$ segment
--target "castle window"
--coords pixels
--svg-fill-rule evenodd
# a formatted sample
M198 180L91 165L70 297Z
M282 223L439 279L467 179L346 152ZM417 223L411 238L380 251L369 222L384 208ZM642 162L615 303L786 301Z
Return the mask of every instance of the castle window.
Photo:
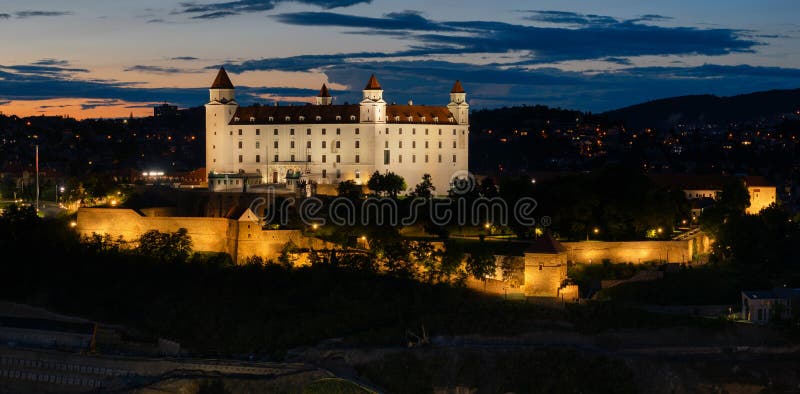
M318 115L315 117L316 122L317 121L321 121L322 117Z
M398 158L398 163L402 163L402 155L399 155Z
M358 148L356 149L360 148L360 140L356 140L355 143L355 148Z
M394 118L395 121L398 122L400 121L400 116L397 116L397 114Z
M340 163L341 161L341 157L340 155L336 155L336 163Z
M442 161L442 156L440 153L438 156L438 162L441 163Z
M242 129L238 129L238 135L241 135L239 136L243 135L243 131Z
M276 135L277 137L278 133L278 129L274 129L273 134L274 135Z
M425 129L425 135L428 135L429 134L429 130L427 129Z
M322 155L321 157L321 161L322 163L326 163L326 155Z
M305 161L310 162L312 161L312 159L311 155L307 155L307 160Z
M412 141L412 148L416 148L416 141Z
M360 155L355 155L355 163L360 163Z
M250 116L252 117L250 117L250 122L253 123L255 122L255 117Z
M268 119L269 122L273 122L274 121L274 117L273 116L269 116Z
M389 148L389 142L387 141L385 141L385 148Z
M294 135L295 134L295 130L293 129L294 128L290 129L290 135Z
M290 161L293 162L295 161L295 156L293 153L290 158Z
M414 128L412 128L412 135L415 135L416 133L416 129Z
M426 153L425 158L425 163L428 163L429 161L429 157Z
M311 141L307 141L306 147L309 148L311 148Z
M286 122L288 122L292 119L291 118L290 116L286 116L285 119Z
M257 163L260 163L260 155L256 155L255 160Z
M442 141L438 141L438 146L440 150L442 147Z
M238 141L238 148L241 149L243 148L243 141Z
M543 264L539 264L539 271L542 271L543 269Z
M453 129L453 134L455 137L456 133L456 129Z
M321 129L321 133L322 135L326 135L326 129L322 128L324 129Z
M243 155L239 155L238 159L239 163L242 163L243 161Z
M335 146L337 149L341 147L341 142L340 140L336 140L335 142Z
M321 146L323 149L326 148L326 141L321 141Z
M403 146L402 140L400 141L398 141L398 146L401 150Z
M341 130L342 129L338 128L336 130L336 135L340 135L341 134Z
M356 135L360 134L360 132L359 128L355 128L355 133Z
M412 122L413 121L413 117L411 116L408 117L408 122Z
M276 162L280 161L279 160L279 156L277 154L275 155L274 156L273 161Z
M293 140L291 141L290 142L290 148L293 149L295 148L295 141Z
M233 130L229 131L229 135L231 135L232 137L233 133L232 131Z
M255 132L256 130L256 136L259 136L260 134L260 129L256 129Z
M238 117L234 117L234 122L239 122L240 120L240 118Z
M416 163L416 155L412 155L412 163Z
M279 143L278 141L274 141L273 146L274 144L274 149L278 149Z
M215 149L217 147L214 145L212 145L212 149Z
M452 117L448 117L448 121L452 123L454 120L454 118Z
M453 155L452 158L452 162L455 163L456 163L456 155Z
M402 128L399 129L399 134L402 135Z
M311 129L309 128L307 128L307 135L311 135Z
M457 147L456 142L457 141L453 141L452 144L453 148L455 149Z
M438 132L439 135L442 135L442 129L439 129Z
M438 123L439 119L438 120L438 116L434 116L433 118L433 122L436 123Z
M327 178L327 171L326 169L322 169L322 178Z
M421 117L421 122L425 122L426 121L426 117L424 116Z
M305 119L305 117L303 116L299 116L299 121L304 121Z
M356 116L355 115L351 115L350 118L351 121L355 121L356 120Z
M429 141L425 141L425 147L426 149L429 148Z
M338 114L335 118L336 121L341 121L341 116L339 115Z
M355 177L356 179L360 178L360 170L355 170Z

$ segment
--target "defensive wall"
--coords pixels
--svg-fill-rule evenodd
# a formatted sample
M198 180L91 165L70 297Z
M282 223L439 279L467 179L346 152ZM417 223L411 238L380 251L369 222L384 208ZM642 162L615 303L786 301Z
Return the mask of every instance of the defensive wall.
M185 228L192 240L194 251L217 252L228 253L238 263L251 256L259 256L265 259L277 259L284 245L291 241L300 248L324 249L336 246L316 238L303 236L300 230L263 230L255 216L247 213L238 219L210 217L145 216L131 209L113 208L80 208L77 218L77 229L81 235L88 236L93 233L108 234L115 239L121 237L127 241L136 241L145 231L155 230L163 232L174 232L181 228Z
M568 261L574 263L597 264L607 260L613 263L629 263L638 264L655 261L673 263L691 263L700 255L710 252L710 241L704 234L698 234L698 236L687 240L665 241L636 241L614 242L594 241L572 242L562 242L567 254Z

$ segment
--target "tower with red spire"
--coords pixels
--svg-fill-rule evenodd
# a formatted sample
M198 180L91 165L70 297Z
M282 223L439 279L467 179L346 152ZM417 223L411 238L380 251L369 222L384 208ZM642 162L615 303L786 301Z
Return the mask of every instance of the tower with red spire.
M206 173L215 173L230 172L234 167L233 144L228 125L239 107L235 99L235 89L225 69L221 66L209 90L209 102L205 105L206 113Z

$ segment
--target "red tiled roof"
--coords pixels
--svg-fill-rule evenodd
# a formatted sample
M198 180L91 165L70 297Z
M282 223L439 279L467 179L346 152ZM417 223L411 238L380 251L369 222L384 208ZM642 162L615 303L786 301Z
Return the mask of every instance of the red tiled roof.
M560 242L553 238L549 232L548 232L543 235L530 242L530 243L525 249L524 253L541 254L558 254L566 251L565 247Z
M331 95L330 95L327 87L326 84L323 84L319 94L318 97L331 97Z
M219 71L213 83L212 84L211 89L234 89L234 86L229 78L227 73L224 68L225 67L220 67Z
M765 177L761 176L746 176L744 177L745 183L748 187L753 186L753 187L760 186L760 187L775 186L769 182Z
M313 105L291 106L261 106L239 107L230 123L232 125L261 124L287 124L340 123L359 123L360 119L360 107L356 104L348 105ZM341 119L335 119L338 115Z
M382 90L382 89L376 78L374 74L372 74L364 90Z
M462 86L459 80L456 80L456 81L451 91L451 93L465 93L465 91Z
M452 113L445 107L439 106L409 105L392 105L387 105L387 123L420 123L433 124L437 123L442 124L456 124L455 120L448 120L453 117ZM437 121L434 120L437 117Z

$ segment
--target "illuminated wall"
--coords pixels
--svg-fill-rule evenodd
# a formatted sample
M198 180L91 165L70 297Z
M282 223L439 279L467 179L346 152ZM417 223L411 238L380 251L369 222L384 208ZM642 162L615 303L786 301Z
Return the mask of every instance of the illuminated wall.
M87 236L93 233L110 235L114 238L121 236L127 241L135 241L146 231L155 230L163 232L174 232L181 228L186 228L193 243L193 251L224 252L230 254L234 261L241 262L249 256L260 256L267 260L276 260L284 245L291 241L301 248L323 249L335 246L316 238L306 237L298 230L262 230L255 216L248 216L238 220L223 218L189 217L143 216L131 209L97 208L81 208L78 213L77 228L80 233Z
M763 209L776 202L776 187L772 186L749 186L748 190L750 197L750 207L746 208L746 213L751 214L758 214Z

